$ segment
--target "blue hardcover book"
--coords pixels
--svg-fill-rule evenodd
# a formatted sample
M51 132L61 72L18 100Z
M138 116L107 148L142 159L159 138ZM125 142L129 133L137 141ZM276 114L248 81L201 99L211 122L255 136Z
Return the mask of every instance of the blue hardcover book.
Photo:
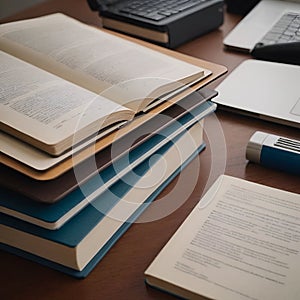
M197 122L191 128L180 134L170 141L139 165L120 179L101 195L89 204L67 223L58 230L49 230L1 213L0 224L0 248L43 264L79 278L86 277L101 259L141 213L157 196L163 189L204 147L202 136L203 131L201 123ZM160 178L155 183L148 185L149 176L153 179Z
M60 200L52 204L46 204L41 202L37 202L23 195L4 188L0 188L0 212L7 214L44 228L53 230L59 228L69 220L93 200L102 194L121 177L127 174L127 173L153 154L170 140L179 135L196 122L215 110L216 105L209 101L207 101L192 110L191 112L187 113L177 121L162 130L159 134L155 135L133 150L127 155L121 158L106 168Z

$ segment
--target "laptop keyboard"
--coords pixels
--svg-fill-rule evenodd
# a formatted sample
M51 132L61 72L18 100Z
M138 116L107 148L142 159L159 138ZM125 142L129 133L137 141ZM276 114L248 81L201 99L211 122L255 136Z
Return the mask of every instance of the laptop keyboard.
M291 12L283 15L279 20L265 36L264 36L260 42L266 45L274 44L279 43L300 42L300 13L291 13Z
M141 17L149 19L155 21L159 21L166 18L177 14L194 7L205 2L208 2L212 0L151 0L147 1L141 0L133 0L125 3L123 7L119 9L120 12Z

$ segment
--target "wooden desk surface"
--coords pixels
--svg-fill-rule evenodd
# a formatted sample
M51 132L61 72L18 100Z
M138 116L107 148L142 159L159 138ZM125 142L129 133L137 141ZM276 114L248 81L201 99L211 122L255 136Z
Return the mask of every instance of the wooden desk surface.
M300 193L300 182L299 177L261 167L260 165L248 164L245 158L245 148L249 138L256 130L260 130L293 138L300 138L300 132L296 129L222 111L217 111L216 116L207 120L206 124L208 148L200 155L201 167L199 173L198 183L188 199L181 207L167 217L151 222L133 224L127 232L116 244L86 279L78 280L40 265L4 252L0 252L1 277L0 282L0 299L7 299L118 299L175 299L173 297L145 286L143 273L155 256L190 212L201 196L203 192L211 183L206 183L211 170L215 176L220 172L290 191ZM241 17L225 13L225 24L220 29L181 46L177 50L181 52L227 66L230 73L240 62L250 57L244 54L223 51L222 40L226 35L240 19ZM97 15L89 10L85 0L52 0L34 7L12 17L1 21L3 22L36 16L59 11L91 24L100 25L100 20ZM188 182L191 175L192 163L182 173L180 183L177 178L166 188L162 195L167 197L172 188L177 184L181 184L184 190L184 182ZM218 129L217 134L224 138L225 144L213 138L214 128ZM213 89L225 76L210 85Z

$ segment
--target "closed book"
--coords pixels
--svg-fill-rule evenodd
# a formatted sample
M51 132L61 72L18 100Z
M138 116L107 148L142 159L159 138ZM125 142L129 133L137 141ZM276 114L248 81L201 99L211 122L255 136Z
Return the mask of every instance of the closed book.
M137 166L148 158L155 154L159 149L191 127L195 123L202 119L210 113L215 110L216 105L207 101L186 114L175 122L155 135L139 146L131 151L128 156L123 157L118 160L93 177L60 200L52 204L47 204L35 201L19 193L14 192L4 188L0 188L0 212L10 215L28 222L51 230L59 228L92 201L103 194L111 186ZM45 188L44 192L46 195L47 191Z
M0 247L5 250L10 251L67 273L77 277L85 277L95 266L110 248L127 229L135 219L163 189L204 147L202 136L203 132L201 123L197 123L188 130L165 145L152 156L142 163L116 183L107 191L88 205L84 209L58 230L48 230L20 220L5 214L1 214L0 227ZM149 177L152 181L156 179L154 183L149 185Z

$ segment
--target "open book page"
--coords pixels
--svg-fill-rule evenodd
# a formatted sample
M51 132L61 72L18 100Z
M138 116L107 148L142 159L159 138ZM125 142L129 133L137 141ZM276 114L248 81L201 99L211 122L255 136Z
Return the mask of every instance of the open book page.
M210 74L211 72L160 53L84 24L62 14L54 14L44 17L0 25L0 43L1 49L77 84L98 94L105 93L105 97L109 98L123 105L131 101L147 98L157 97L157 93L152 93L163 85L173 83L168 89L158 91L162 93L174 90L174 81L178 86L201 80ZM142 106L135 109L137 111L145 108Z
M118 121L132 119L134 113L126 108L119 105L94 93L75 85L56 76L18 59L4 52L0 51L0 66L1 87L0 98L1 116L0 129L17 136L22 139L39 148L52 154L61 152L84 139L88 136L95 133L109 125Z
M266 300L299 299L300 291L299 283L300 269L300 195L291 193L260 185L243 180L223 175L218 180L198 204L182 225L145 272L147 281L153 285L188 298L198 298L202 295L212 299L233 300L241 299Z

